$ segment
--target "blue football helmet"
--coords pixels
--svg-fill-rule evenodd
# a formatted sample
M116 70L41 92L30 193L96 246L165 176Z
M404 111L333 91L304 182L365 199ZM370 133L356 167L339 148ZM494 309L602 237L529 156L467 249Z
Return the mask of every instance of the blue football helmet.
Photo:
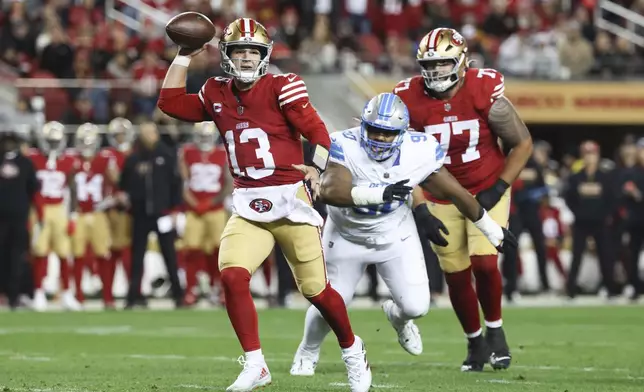
M399 148L403 141L403 137L409 126L409 113L407 107L397 95L390 93L381 93L368 102L362 112L361 119L361 145L365 150L370 158L380 162L393 156ZM396 137L390 142L376 140L369 138L369 132L373 132L394 135Z

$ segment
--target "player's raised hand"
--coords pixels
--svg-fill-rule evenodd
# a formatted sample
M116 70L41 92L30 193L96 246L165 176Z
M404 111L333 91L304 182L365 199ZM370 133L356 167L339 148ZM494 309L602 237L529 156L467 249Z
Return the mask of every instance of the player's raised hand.
M184 56L191 57L191 58L196 56L208 48L208 43L206 43L201 48L194 50L196 49L191 49L179 47L178 55Z
M320 173L315 167L302 164L294 164L293 167L304 174L304 182L308 181L310 183L310 187L312 192L312 197L314 201L318 198L320 191Z
M409 181L409 179L407 179L396 182L398 183L388 185L383 192L383 202L390 202L394 200L405 201L414 188L406 185Z

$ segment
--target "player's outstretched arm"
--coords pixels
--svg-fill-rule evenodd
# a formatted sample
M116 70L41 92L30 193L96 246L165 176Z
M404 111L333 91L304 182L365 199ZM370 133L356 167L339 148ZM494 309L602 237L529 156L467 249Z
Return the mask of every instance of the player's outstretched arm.
M460 185L458 181L449 173L445 167L441 167L439 170L431 174L420 186L424 189L440 199L450 200L458 209L461 213L473 222L496 248L501 252L503 246L509 246L516 247L517 243L516 239L513 234L500 226L488 215L486 211L468 191Z
M191 59L205 49L206 45L204 47L196 51L189 53L183 53L184 49L180 49L178 53L167 72L161 89L157 105L162 112L174 118L185 121L192 122L198 122L205 121L209 119L202 102L197 94L186 94L186 80L189 66Z
M320 192L321 201L327 204L339 207L363 206L378 205L395 200L406 200L413 188L405 185L410 180L403 180L385 187L353 186L353 180L351 172L345 167L339 164L333 162L329 162L326 170L321 177Z
M497 182L494 186L479 193L476 198L485 209L491 209L500 199L503 194L516 179L526 164L532 153L533 145L530 133L511 102L505 97L501 95L492 105L488 113L488 124L495 135L501 139L504 147L510 149L504 168Z

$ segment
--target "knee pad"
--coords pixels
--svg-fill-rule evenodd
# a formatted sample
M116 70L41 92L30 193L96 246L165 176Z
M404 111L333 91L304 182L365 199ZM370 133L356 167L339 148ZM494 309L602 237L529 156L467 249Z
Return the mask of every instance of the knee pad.
M222 284L224 288L227 292L234 292L245 291L249 290L251 276L248 270L240 267L229 267L231 268L226 268L221 271L220 279Z
M483 273L498 271L498 255L475 255L470 257L471 262L474 273L479 272L485 272Z
M430 295L428 291L427 295L420 296L414 297L414 301L409 301L405 303L400 304L401 309L405 316L411 319L416 319L424 316L428 313L430 306Z
M312 277L303 278L299 283L298 281L298 287L303 296L307 298L315 297L324 291L327 285L326 281L312 276Z

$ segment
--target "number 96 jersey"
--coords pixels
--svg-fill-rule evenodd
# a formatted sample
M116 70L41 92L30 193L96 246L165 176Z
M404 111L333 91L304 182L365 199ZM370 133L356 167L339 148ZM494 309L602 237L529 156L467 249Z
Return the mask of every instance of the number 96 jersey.
M441 100L431 97L425 90L423 77L418 76L402 81L392 91L399 96L407 106L410 114L410 124L413 129L434 135L447 153L444 164L461 185L474 195L494 184L503 169L505 158L498 144L496 135L490 130L487 119L490 108L495 101L503 96L504 88L503 75L492 69L467 69L463 84L452 99ZM450 203L427 195L430 200L444 204Z
M352 173L352 186L371 187L383 187L409 178L408 185L413 187L424 181L427 177L441 168L445 157L444 151L433 136L416 132L406 132L398 154L383 162L372 160L360 144L360 127L331 134L330 162L344 166ZM336 228L344 238L351 241L377 245L389 244L398 238L392 234L411 214L411 195L406 202L396 201L379 205L359 207L339 207L329 206L329 218L333 220Z

